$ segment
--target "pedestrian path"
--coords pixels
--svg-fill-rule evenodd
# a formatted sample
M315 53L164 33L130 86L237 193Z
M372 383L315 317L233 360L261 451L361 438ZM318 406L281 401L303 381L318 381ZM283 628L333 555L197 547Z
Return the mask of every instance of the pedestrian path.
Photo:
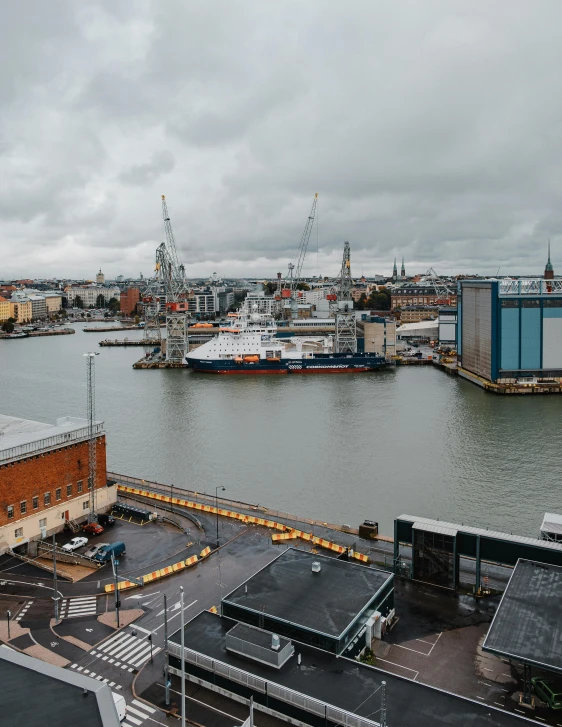
M97 612L97 600L96 596L87 596L81 597L67 598L63 599L61 607L61 618L65 618L90 615L95 615Z
M143 724L144 721L157 711L155 709L135 699L133 699L131 703L127 705L125 719L120 723L126 727L138 727Z
M95 672L81 666L79 666L75 663L73 663L70 668L80 673L105 683L113 690L122 690L122 685L117 684L109 679L95 673Z
M146 636L140 637L132 634L133 629L120 632L114 635L95 649L90 651L89 654L117 667L125 670L131 673L135 668L137 669L151 657L151 646L153 656L160 652L162 647L152 646L151 642Z
M22 608L15 620L20 621L25 615L29 608L33 605L33 601L27 601L23 607Z

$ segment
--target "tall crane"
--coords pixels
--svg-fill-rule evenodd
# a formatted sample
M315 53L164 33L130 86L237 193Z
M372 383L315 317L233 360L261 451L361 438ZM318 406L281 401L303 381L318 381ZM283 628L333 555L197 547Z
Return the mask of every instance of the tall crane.
M189 323L188 296L189 292L185 275L185 269L179 260L170 218L165 197L162 194L162 210L166 240L157 249L156 253L157 267L166 294L166 361L173 363L183 363L184 358L188 351L188 331Z
M350 243L345 241L339 283L336 290L335 321L335 352L340 353L355 353L357 349L356 319L353 309L353 301L351 293L352 283L350 264Z
M295 297L296 293L297 287L301 279L302 270L312 230L316 212L318 193L316 193L313 202L310 214L307 219L303 233L300 242L295 262L289 263L289 287L291 291L291 298Z
M431 281L435 289L436 294L440 302L445 303L449 303L451 298L456 294L448 286L446 282L440 278L433 268L430 268L426 274Z
M160 266L157 260L156 264L154 277L150 279L142 295L142 299L144 324L144 330L143 334L145 345L153 348L155 344L161 349L162 347L162 340L160 322L161 303L163 303L162 283L160 277Z

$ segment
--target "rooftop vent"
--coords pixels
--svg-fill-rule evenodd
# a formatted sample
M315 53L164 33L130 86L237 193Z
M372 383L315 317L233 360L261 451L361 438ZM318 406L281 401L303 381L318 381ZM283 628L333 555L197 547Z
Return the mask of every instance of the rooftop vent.
M312 572L315 573L319 573L321 570L321 566L320 562L316 561L315 560L312 564Z
M272 634L272 640L271 646L272 650L278 651L280 648L280 639L278 635L276 634Z

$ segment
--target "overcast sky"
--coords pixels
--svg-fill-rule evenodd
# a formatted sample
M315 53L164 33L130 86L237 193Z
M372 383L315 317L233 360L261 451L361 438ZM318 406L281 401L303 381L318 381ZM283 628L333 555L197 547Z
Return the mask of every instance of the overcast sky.
M275 276L295 256L315 192L319 193L317 222L311 237L304 274L336 275L345 239L351 242L352 274L390 274L394 257L405 257L407 273L436 268L439 272L542 273L549 236L555 272L562 272L562 3L558 0L460 2L349 0L220 0L113 0L109 1L3 0L0 50L0 277L92 277L101 266L107 277L152 275L155 247L164 238L160 196L165 193L180 254L189 276Z

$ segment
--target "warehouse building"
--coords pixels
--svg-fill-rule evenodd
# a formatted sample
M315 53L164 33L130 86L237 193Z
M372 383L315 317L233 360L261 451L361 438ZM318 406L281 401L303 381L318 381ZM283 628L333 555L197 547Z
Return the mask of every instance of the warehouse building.
M541 379L562 380L562 280L527 279L515 280L501 280L461 281L460 286L460 300L458 306L458 322L457 349L460 365L459 374L465 378L482 379L496 383L523 383L527 380Z
M58 418L55 425L0 415L0 553L61 530L68 521L81 520L87 517L90 508L89 473L89 439L88 422L84 419L69 417ZM95 484L96 510L106 511L116 501L116 488L106 484L106 441L102 422L95 422L97 473Z

